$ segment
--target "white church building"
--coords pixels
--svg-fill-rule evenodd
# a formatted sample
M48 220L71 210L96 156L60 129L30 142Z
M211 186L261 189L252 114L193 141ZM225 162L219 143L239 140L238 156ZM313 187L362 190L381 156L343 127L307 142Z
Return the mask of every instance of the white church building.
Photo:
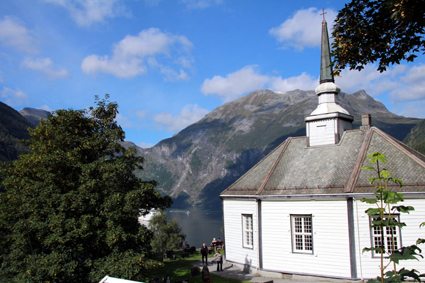
M364 197L370 197L376 189L368 183L370 172L361 170L361 166L368 165L367 155L376 152L384 153L388 161L385 166L394 176L403 180L402 191L405 197L404 205L412 205L416 210L408 214L399 215L400 220L408 225L402 229L396 229L396 243L398 247L415 244L418 237L425 238L425 228L418 227L425 219L425 157L379 129L371 126L369 114L362 116L362 126L358 129L352 129L353 117L337 103L336 98L340 89L335 85L330 62L329 41L325 20L322 25L322 50L320 84L316 89L318 97L318 106L306 119L306 136L289 138L277 147L233 184L221 193L223 208L225 244L225 257L228 262L248 266L253 269L280 273L350 279L375 278L379 273L380 257L372 252L362 252L363 248L373 246L381 235L370 228L370 218L364 211L370 206L360 201ZM400 266L425 272L425 260L400 261Z

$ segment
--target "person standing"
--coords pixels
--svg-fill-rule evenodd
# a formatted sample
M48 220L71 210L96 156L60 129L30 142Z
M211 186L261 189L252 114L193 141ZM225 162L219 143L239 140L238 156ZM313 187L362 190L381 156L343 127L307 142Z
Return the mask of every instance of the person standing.
M222 249L218 248L216 254L214 256L217 263L217 271L223 271L222 264L223 266L223 255L221 254L221 250Z
M209 252L208 248L205 243L203 243L200 251L201 252L202 260L202 265L208 265L208 252Z

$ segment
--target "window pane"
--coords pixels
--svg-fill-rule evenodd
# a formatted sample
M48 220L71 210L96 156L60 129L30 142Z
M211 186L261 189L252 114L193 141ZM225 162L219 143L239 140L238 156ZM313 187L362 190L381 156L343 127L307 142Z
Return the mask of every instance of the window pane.
M373 234L376 235L381 235L381 227L375 227L371 228L373 229Z
M395 237L391 238L393 237L387 237L387 249L389 253L391 253L396 250L397 250L397 238Z
M381 237L380 236L378 237L374 237L374 241L373 246L376 247L382 247Z
M312 231L311 218L309 217L305 217L304 220L304 232L307 233L311 233Z
M302 218L300 217L295 217L295 232L300 233L302 232Z
M305 242L305 250L307 250L311 251L313 247L312 242L312 236L310 235L306 235L304 236Z
M295 235L295 246L296 250L303 250L302 235Z

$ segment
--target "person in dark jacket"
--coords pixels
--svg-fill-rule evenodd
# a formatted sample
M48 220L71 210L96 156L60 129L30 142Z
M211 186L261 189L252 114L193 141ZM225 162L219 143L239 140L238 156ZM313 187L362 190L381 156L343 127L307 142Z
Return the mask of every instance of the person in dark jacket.
M201 252L202 260L202 265L208 265L208 255L209 251L208 248L205 243L203 243L200 251Z

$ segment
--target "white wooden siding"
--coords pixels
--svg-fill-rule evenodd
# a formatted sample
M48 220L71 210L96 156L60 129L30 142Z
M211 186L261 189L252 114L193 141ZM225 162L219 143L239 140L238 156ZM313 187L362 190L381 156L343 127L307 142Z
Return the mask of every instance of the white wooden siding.
M341 138L345 130L352 129L352 122L351 122L344 120L340 119L338 123L338 129L337 133L339 134L339 138Z
M283 272L288 273L296 273L340 277L351 277L350 265L349 244L347 217L347 204L345 200L339 201L262 201L263 263L263 269ZM313 238L313 254L300 254L292 252L290 214L312 214Z
M357 263L358 276L365 278L374 278L379 275L380 271L379 272L380 258L372 258L371 252L362 253L361 250L366 247L371 247L371 242L369 224L369 218L365 211L369 206L357 199L354 204L355 234L356 241ZM401 229L401 244L404 246L415 244L416 240L420 237L425 238L425 227L420 229L419 224L425 221L425 199L417 199L415 200L404 200L403 205L413 206L416 210L407 214L400 214L400 221L406 223L407 226ZM401 261L398 269L405 266L408 270L413 268L417 270L421 273L425 273L425 260L421 259L418 261L415 260ZM425 256L423 251L423 256Z
M224 199L223 202L224 224L225 240L225 245L226 259L241 264L246 264L252 267L258 267L258 237L257 204L255 200L230 200ZM253 234L254 246L252 249L248 248L243 248L242 229L242 214L253 214Z
M335 144L336 123L337 119L323 119L325 120L314 121L308 122L309 140L311 146L330 144Z

